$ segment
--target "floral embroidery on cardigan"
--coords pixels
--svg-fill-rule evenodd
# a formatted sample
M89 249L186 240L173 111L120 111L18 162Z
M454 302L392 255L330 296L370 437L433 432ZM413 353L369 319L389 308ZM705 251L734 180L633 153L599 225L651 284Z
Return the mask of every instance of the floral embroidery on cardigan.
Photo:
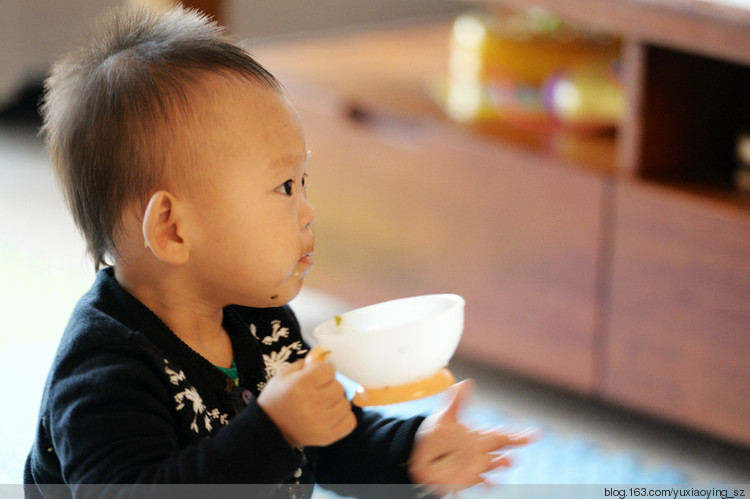
M281 320L273 320L271 323L272 331L270 336L265 336L261 339L258 338L257 333L257 329L253 323L250 327L252 334L258 339L265 345L271 345L277 342L283 338L288 338L289 334L290 334L289 329L285 327L281 327Z
M262 391L266 383L282 369L288 366L293 362L290 358L294 357L294 360L307 351L302 342L298 340L286 345L281 345L278 350L263 354L266 381L258 383L257 388ZM280 319L271 321L271 334L261 337L258 336L257 328L254 324L250 324L249 328L252 335L260 342L264 345L269 346L273 345L289 337L290 332L287 327L282 327Z
M213 422L217 421L221 425L226 425L228 422L228 415L220 413L218 409L207 409L197 390L186 381L186 377L183 371L175 371L169 367L169 363L167 359L163 359L165 366L165 372L169 378L171 384L177 386L180 391L173 396L176 403L176 410L180 411L187 408L192 409L193 413L193 419L190 425L190 429L196 433L201 434L201 429L198 423L202 423L205 431L210 432L213 428Z

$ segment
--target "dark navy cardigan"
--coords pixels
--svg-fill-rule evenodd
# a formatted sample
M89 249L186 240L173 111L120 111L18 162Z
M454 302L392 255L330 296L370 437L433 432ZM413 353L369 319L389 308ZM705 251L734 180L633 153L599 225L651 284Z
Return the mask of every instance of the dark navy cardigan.
M353 434L325 448L292 449L255 400L268 379L280 368L304 356L308 349L301 337L298 322L289 307L256 309L229 305L224 311L224 327L231 337L239 378L239 386L178 338L154 313L124 290L114 278L112 269L100 270L92 289L81 298L63 335L44 390L35 442L26 463L24 478L25 484L252 484L269 484L268 493L278 493L284 483L409 483L407 464L420 416L406 420L389 419L355 408L358 424ZM27 495L35 495L40 487L27 487Z

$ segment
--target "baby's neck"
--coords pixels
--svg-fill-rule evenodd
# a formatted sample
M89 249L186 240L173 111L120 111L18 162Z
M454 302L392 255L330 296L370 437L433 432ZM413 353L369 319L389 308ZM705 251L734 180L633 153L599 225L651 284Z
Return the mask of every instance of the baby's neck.
M213 334L209 334L205 331L201 331L198 335L185 335L175 332L178 337L195 351L216 366L230 368L234 359L233 350L230 337L224 329L221 328Z
M167 279L140 280L131 278L126 272L118 272L118 267L115 267L115 276L119 283L131 294L145 305L161 319L173 333L194 350L213 364L222 367L231 367L233 359L233 352L230 338L223 327L223 308L217 305L213 306L202 303L200 299L191 293L189 287L175 285Z

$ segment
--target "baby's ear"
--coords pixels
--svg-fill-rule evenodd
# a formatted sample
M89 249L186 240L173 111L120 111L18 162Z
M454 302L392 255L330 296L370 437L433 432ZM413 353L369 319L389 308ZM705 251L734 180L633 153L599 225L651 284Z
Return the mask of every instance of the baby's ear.
M183 207L178 198L168 191L161 190L154 193L150 198L143 217L142 227L146 248L162 261L176 265L181 265L187 262L189 258L189 248L182 235L185 223Z

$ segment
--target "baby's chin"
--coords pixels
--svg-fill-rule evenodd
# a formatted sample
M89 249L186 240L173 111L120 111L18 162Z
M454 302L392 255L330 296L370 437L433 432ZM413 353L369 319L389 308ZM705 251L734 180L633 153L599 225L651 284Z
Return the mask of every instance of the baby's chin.
M277 290L271 293L268 293L268 297L259 301L261 302L249 306L256 308L268 308L279 307L287 304L293 300L300 292L303 284L303 278L293 277L290 279L295 281L292 286L287 285L281 290Z

